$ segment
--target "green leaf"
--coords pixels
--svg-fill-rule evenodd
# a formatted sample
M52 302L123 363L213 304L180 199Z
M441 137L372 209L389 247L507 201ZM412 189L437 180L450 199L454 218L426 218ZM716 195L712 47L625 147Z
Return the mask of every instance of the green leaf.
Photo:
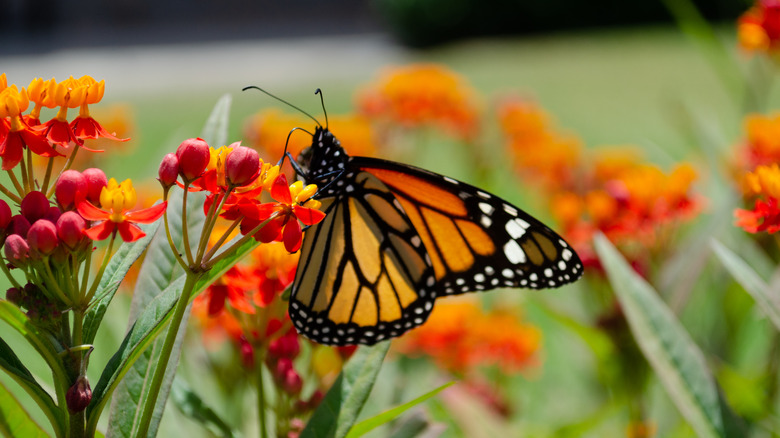
M64 400L66 387L63 383L70 381L64 368L62 362L58 357L59 351L55 349L55 344L52 343L47 336L40 332L31 322L25 313L20 310L17 306L5 300L0 300L0 318L25 338L42 357L52 371L57 392L57 400Z
M142 410L145 404L147 391L165 338L161 337L140 356L117 389L112 405L108 431L110 436L127 437L133 436ZM172 252L165 234L160 232L152 241L140 273L131 307L131 320L150 304L182 271ZM149 429L149 435L154 436L161 420L180 355L182 342L189 315L189 307L182 320L173 350L169 359L162 386L158 395ZM231 100L230 95L224 95L216 104L203 129L202 138L212 146L224 144L227 139L229 112ZM189 240L192 248L195 252L205 219L203 211L204 195L200 193L187 193L187 219ZM167 219L172 240L181 251L184 247L183 220L183 190L175 190L169 197L169 202Z
M228 424L193 391L180 379L176 378L172 385L170 395L173 403L183 415L199 423L213 434L218 436L232 438L237 436Z
M627 318L632 333L644 355L660 379L669 396L679 411L700 437L727 437L725 415L714 379L708 368L704 357L687 332L651 286L633 270L612 244L601 233L594 238L597 253L604 266L613 289Z
M83 331L83 343L92 344L106 310L130 268L146 249L159 227L160 221L147 225L141 225L142 230L146 233L146 236L132 243L123 243L109 262L96 292L96 299L84 316Z
M40 385L7 343L0 338L0 367L10 375L26 392L45 414L51 423L54 429L60 434L64 434L66 421L63 412L57 408L56 404L50 395ZM4 413L9 413L9 410L4 409L4 406L0 406ZM2 404L2 396L0 396L0 404ZM6 435L9 436L24 436L22 435Z
M769 287L765 281L740 257L732 251L716 240L712 240L711 245L716 255L722 263L735 279L753 298L774 325L776 329L780 330L780 303L777 296L771 294Z
M361 346L349 360L318 408L316 409L300 437L305 438L314 437L318 438L331 437L341 438L345 437L356 420L370 393L389 347L391 342L382 342L371 347Z
M29 415L20 403L6 387L0 383L0 435L7 437L43 438L49 436ZM58 436L64 436L64 433L58 433Z
M354 425L349 431L346 438L357 438L382 425L394 420L409 409L433 397L443 390L453 385L455 382L451 381L429 392L418 397L411 401L386 411L373 417L369 418Z

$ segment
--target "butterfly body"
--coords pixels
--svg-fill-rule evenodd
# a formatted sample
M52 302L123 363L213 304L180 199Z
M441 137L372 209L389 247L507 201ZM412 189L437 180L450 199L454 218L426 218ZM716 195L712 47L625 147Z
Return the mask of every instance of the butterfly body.
M311 147L301 153L298 159L306 183L318 185L317 199L322 201L326 219L308 230L304 238L298 270L290 298L290 317L300 333L318 342L338 345L371 344L397 336L425 322L437 297L504 287L549 288L575 281L582 274L582 265L577 255L561 237L533 217L496 196L460 181L409 165L367 157L349 157L328 129L317 127Z

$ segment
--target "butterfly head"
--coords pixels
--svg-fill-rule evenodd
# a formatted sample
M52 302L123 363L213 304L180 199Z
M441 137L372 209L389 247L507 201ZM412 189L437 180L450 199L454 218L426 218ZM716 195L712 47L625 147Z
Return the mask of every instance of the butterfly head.
M328 129L321 126L317 126L313 135L312 145L304 149L299 155L296 160L301 169L305 172L303 176L307 183L311 183L320 184L327 183L340 176L346 166L346 163L349 157L341 146L339 141L335 137Z

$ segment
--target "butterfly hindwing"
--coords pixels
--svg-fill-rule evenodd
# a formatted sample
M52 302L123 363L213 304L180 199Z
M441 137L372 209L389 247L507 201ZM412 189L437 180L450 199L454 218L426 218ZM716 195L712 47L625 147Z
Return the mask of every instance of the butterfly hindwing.
M434 266L438 295L448 295L506 287L521 287L537 289L560 286L577 280L582 272L582 262L565 241L552 230L519 208L510 204L498 197L463 182L415 167L388 161L364 157L353 157L350 164L377 177L393 192L425 244Z
M370 344L399 335L423 323L431 311L435 297L435 282L431 261L412 224L386 186L367 172L352 172L339 177L339 183L344 190L334 191L335 196L321 198L326 217L321 223L308 229L304 238L299 265L290 300L290 316L298 332L320 343L342 345L359 343Z

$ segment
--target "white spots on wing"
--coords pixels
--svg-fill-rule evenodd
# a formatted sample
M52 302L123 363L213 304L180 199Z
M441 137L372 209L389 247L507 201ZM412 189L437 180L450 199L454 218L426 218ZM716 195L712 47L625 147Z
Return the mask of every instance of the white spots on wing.
M564 249L561 254L562 257L564 261L569 261L572 257L573 254L571 250L567 249Z
M491 199L492 197L490 194L483 191L477 190L476 192L478 196L484 199Z
M502 272L501 272L504 277L509 278L513 278L514 276L514 272L510 269L503 269Z
M443 179L448 182L454 184L459 184L459 181L456 180L452 178L445 176L444 175Z
M544 271L544 275L549 278L551 278L553 274L553 273L552 269L548 268L547 267Z
M516 219L511 220L506 223L505 228L508 233L513 239L517 239L525 234L526 230L529 226L528 223L518 218L514 218Z
M562 260L558 262L558 269L562 271L566 269L566 263Z
M418 236L416 235L411 238L411 242L414 247L419 247L421 244L421 238Z
M474 278L475 282L480 283L484 282L485 280L485 275L480 273L478 273L474 275Z
M504 253L511 264L517 264L526 262L526 256L524 252L518 243L514 240L510 240L503 246Z
M513 216L517 216L518 212L518 210L514 207L508 204L503 204L503 208L505 212Z
M353 184L352 186L351 184L346 186L345 191L349 193L353 192L355 190Z
M481 211L487 215L491 215L494 212L495 208L491 205L487 203L481 201L478 205Z
M489 228L492 224L492 220L487 216L483 215L482 217L481 215L480 221L481 225L485 228Z

